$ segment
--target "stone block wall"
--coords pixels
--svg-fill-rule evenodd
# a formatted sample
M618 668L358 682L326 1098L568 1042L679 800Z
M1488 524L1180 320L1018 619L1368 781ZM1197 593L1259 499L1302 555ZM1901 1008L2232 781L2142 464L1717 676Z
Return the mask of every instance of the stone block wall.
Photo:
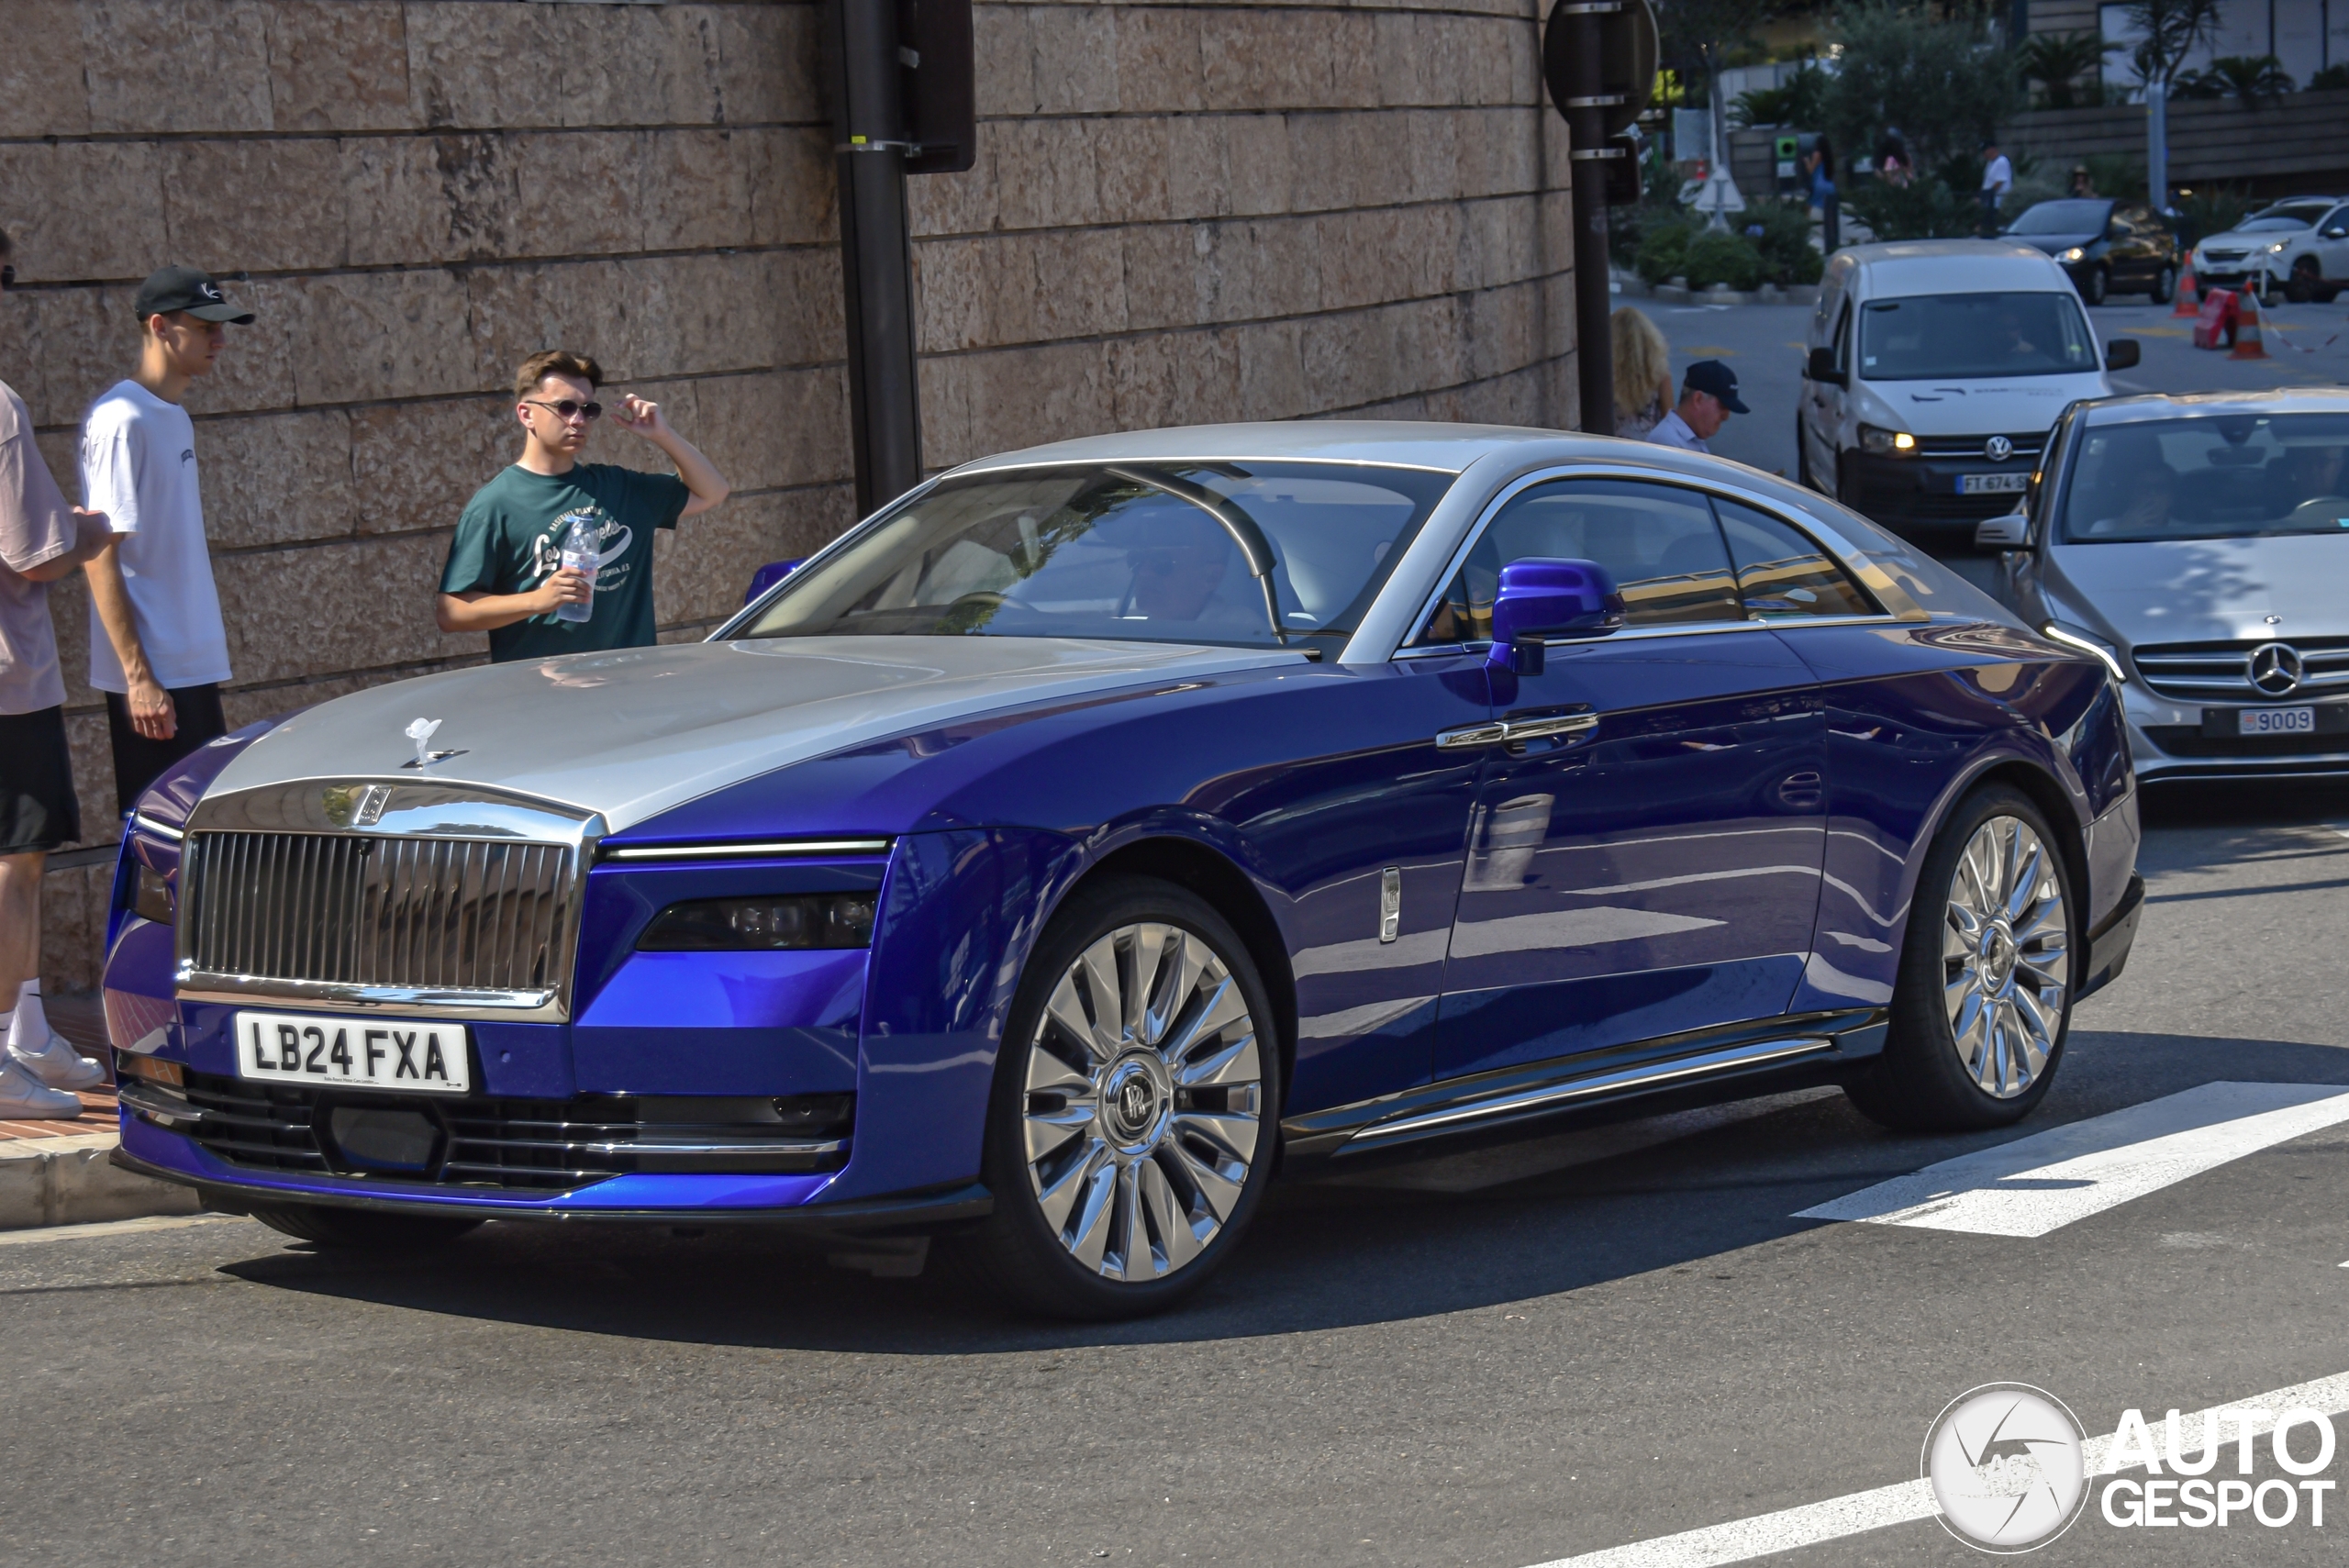
M430 608L449 531L467 495L513 454L506 385L520 357L558 343L595 354L616 384L658 400L735 484L734 498L662 541L654 581L663 639L698 637L732 607L759 562L806 552L852 521L832 165L818 68L818 8L803 0L610 5L514 0L42 0L13 6L0 67L0 223L16 239L19 290L0 298L0 374L24 395L68 494L82 410L134 361L136 282L167 261L207 267L260 314L189 398L236 679L227 702L232 724L483 656L482 639L441 636ZM1536 0L1394 0L1388 4L981 3L977 10L980 161L970 172L911 182L926 460L934 468L990 451L1108 428L1335 414L1567 425L1573 419L1572 320L1564 137L1540 98ZM112 837L113 787L102 703L87 687L87 603L78 578L50 595L69 681L69 724L92 841ZM58 986L94 982L106 873L94 866L54 873L44 974ZM660 454L607 426L595 455L654 467Z

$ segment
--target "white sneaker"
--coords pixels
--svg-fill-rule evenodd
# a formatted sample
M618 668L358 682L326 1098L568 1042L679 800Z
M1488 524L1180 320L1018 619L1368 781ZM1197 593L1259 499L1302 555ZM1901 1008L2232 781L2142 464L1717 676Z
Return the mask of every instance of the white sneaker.
M67 1091L95 1087L105 1083L106 1073L98 1061L79 1055L70 1041L51 1029L46 1045L39 1052L28 1052L19 1046L8 1046L6 1055L48 1088Z
M39 1081L14 1052L0 1053L0 1119L72 1119L82 1114L82 1104L75 1095L49 1087Z

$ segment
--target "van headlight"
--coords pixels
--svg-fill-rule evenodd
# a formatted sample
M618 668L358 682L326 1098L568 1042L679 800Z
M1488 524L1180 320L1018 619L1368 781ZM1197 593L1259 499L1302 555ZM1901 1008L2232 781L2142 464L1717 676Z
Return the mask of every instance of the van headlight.
M1902 457L1914 455L1917 446L1916 438L1909 433L1879 428L1863 423L1858 427L1862 450L1872 454Z

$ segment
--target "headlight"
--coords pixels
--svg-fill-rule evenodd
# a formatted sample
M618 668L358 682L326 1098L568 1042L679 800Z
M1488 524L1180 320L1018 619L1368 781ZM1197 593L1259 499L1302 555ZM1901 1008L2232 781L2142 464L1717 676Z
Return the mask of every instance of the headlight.
M2093 654L2105 665L2114 682L2126 684L2127 675L2117 651L2112 645L2080 628L2052 620L2043 627L2044 634L2052 639Z
M1907 432L1886 429L1863 423L1859 428L1860 443L1865 451L1878 455L1912 456L1917 447L1916 437Z
M173 900L168 879L141 862L136 866L131 903L132 912L141 918L161 925L171 925L173 921Z
M876 894L862 892L765 895L700 900L669 905L649 924L636 944L640 951L825 950L869 948L875 917Z
M2271 255L2278 253L2287 249L2289 244L2289 240L2279 240L2269 243L2264 248L2264 253Z
M2083 248L2077 246L2065 249L2054 258L2061 263L2076 263L2084 260L2085 254Z

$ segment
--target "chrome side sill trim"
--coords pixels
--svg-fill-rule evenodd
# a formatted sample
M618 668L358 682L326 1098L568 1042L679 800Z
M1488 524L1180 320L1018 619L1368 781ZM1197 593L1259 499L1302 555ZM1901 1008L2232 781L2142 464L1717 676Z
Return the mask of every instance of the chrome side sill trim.
M1687 1057L1636 1066L1563 1084L1532 1088L1464 1106L1448 1107L1373 1125L1354 1134L1348 1141L1350 1147L1523 1114L1578 1100L1704 1075L1829 1052L1836 1048L1831 1039L1811 1038L1760 1041Z
M796 855L840 854L874 855L887 853L894 840L885 838L667 846L628 846L604 849L603 860L652 860L742 858Z

